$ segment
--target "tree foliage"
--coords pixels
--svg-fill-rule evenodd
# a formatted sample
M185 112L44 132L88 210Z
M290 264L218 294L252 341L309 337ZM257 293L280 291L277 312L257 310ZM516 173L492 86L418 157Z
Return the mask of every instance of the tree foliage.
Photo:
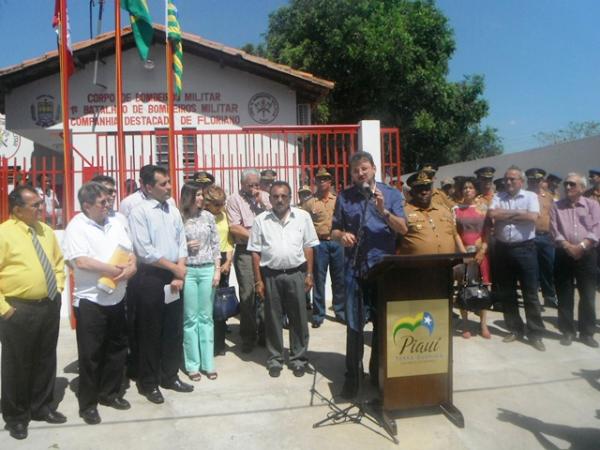
M445 17L430 0L291 0L289 4L271 14L266 39L267 56L276 61L336 82L335 89L317 111L316 119L321 122L354 123L363 119L380 119L385 126L399 126L402 139L405 171L415 169L425 161L443 164L501 153L502 147L494 129L481 129L479 123L488 111L488 104L482 97L484 82L481 76L466 76L461 82L447 82L448 62L455 49L453 34Z
M541 132L534 135L534 137L543 145L549 145L566 142L593 136L600 135L600 122L594 121L585 121L583 122L570 122L564 129L560 129L554 132Z

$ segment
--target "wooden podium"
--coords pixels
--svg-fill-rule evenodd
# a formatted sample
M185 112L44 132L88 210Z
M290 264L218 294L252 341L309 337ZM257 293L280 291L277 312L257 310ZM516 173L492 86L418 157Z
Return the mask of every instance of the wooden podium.
M461 261L465 254L439 254L416 256L385 256L369 273L369 279L378 282L378 316L379 382L383 413L391 413L422 408L438 408L458 427L464 427L464 419L461 413L452 403L453 386L452 367L452 304L453 266Z

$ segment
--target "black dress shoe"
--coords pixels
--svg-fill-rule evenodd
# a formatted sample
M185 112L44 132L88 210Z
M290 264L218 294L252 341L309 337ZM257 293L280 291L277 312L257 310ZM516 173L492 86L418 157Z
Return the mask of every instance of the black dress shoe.
M9 431L10 436L18 440L22 440L28 438L28 431L27 426L23 423L15 423L13 424L6 424L4 428Z
M161 393L159 389L156 387L149 390L138 389L140 394L146 397L148 401L149 401L155 404L160 404L164 403L164 398Z
M269 376L275 378L279 377L281 373L281 367L274 366L276 367L270 367L268 370Z
M570 346L572 343L573 339L573 335L569 334L565 334L560 340L560 344L564 346Z
M313 321L311 327L317 329L315 328L319 328L322 324L319 322Z
M189 393L193 391L194 387L190 384L185 383L178 379L173 382L174 383L168 384L161 384L161 387L178 392L185 393Z
M585 345L594 348L598 348L599 346L598 342L591 336L587 335L589 336L580 336L580 341Z
M306 371L304 366L299 366L301 367L297 367L293 368L293 375L296 377L303 377Z
M98 412L96 407L91 407L79 412L80 417L84 420L84 422L90 425L93 425L98 424L101 422L101 418Z
M36 415L32 416L32 420L37 421L43 421L52 424L62 424L66 422L67 418L61 413L57 411L50 411L44 415Z
M127 410L131 408L131 406L129 402L123 398L121 397L115 397L114 399L110 400L100 400L99 402L101 405L110 407L119 410Z

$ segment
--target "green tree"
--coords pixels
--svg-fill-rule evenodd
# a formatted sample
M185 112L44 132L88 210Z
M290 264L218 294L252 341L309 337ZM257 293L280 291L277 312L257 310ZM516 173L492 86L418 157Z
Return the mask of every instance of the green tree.
M354 123L362 119L380 119L384 125L400 127L405 171L413 170L427 160L440 165L502 152L501 142L493 129L481 130L478 124L488 111L488 104L482 97L484 85L482 76L466 76L461 82L447 82L448 62L455 49L453 34L445 17L430 0L291 0L290 4L279 9L270 15L269 28L266 36L267 56L274 60L337 82L334 90L316 112L316 120L323 122Z
M563 142L566 142L593 136L600 135L600 122L594 121L585 121L583 122L571 122L563 129L553 132L541 132L534 135L534 137L543 145L550 145Z

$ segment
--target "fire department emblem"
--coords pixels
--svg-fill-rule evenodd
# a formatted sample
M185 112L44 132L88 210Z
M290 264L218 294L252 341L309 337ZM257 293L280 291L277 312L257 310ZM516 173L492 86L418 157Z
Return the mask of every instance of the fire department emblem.
M20 136L5 129L5 119L0 117L0 158L12 158L18 151L20 147L21 143L21 138Z
M30 107L31 117L35 124L43 128L49 127L57 123L61 113L60 109L60 105L57 105L53 96L49 95L40 95Z
M251 117L254 121L263 124L271 123L278 116L279 110L279 105L277 100L273 95L263 92L254 95L250 100L248 104L248 110Z

